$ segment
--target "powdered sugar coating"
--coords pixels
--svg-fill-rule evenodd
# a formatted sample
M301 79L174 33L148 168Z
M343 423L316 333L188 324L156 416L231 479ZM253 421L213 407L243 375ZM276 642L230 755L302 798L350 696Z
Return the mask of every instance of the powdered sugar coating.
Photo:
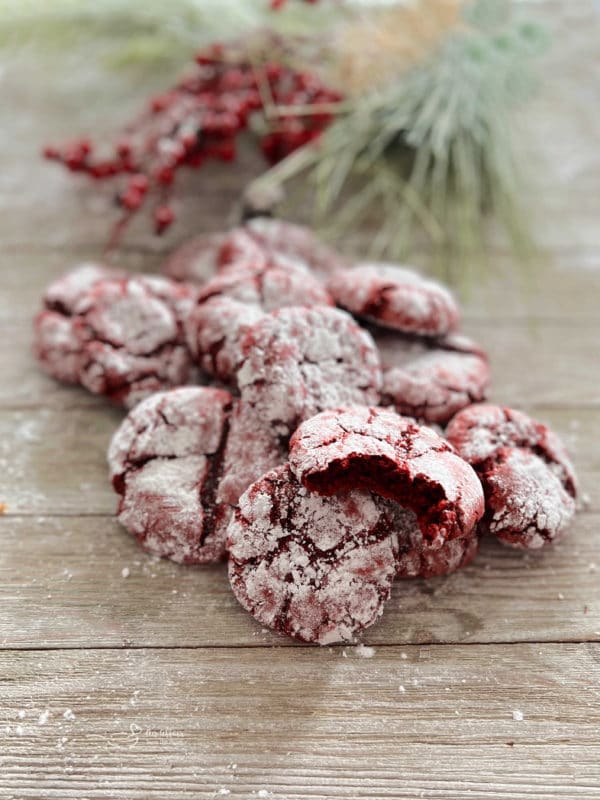
M242 362L237 374L237 383L243 401L253 406L275 435L284 438L289 437L298 424L326 408L354 402L370 403L378 401L381 382L381 373L378 353L370 335L356 324L349 315L336 309L320 308L285 308L267 315L247 331L240 344Z
M34 353L40 364L53 378L66 383L78 384L81 369L83 364L82 345L74 329L72 318L56 311L44 309L38 313L34 319Z
M440 350L434 350L416 359L405 366L390 368L383 373L382 404L392 404L399 413L434 423L444 424L457 412L468 405L485 399L490 383L490 370L486 360L476 355Z
M351 269L335 271L328 283L329 290L338 304L352 313L386 327L408 333L426 336L440 336L455 330L460 318L457 304L450 292L442 285L421 275L406 267L384 263L367 263L358 265Z
M217 501L234 506L248 486L267 472L286 461L288 453L286 444L279 439L252 406L241 400L236 405L231 416L229 433L224 453L222 474L217 493Z
M544 424L515 409L488 404L475 404L457 414L450 423L446 431L447 438L460 454L475 467L489 459L493 459L500 448L509 447L518 447L534 452L542 458L559 478L565 488L574 498L577 494L577 480L574 468L564 445L560 438Z
M124 277L124 272L93 262L85 262L58 278L47 287L43 296L43 308L34 318L34 353L46 371L55 378L61 381L75 384L79 382L79 375L83 362L83 348L75 329L72 316L73 310L80 297L100 281L106 279Z
M402 513L397 515L396 528L398 534L399 550L396 568L397 577L404 578L412 578L417 577L428 578L447 575L467 565L475 556L478 550L479 540L475 527L468 536L448 540L440 546L431 545L423 536L414 513L406 509L401 509Z
M96 262L84 262L63 275L48 286L43 294L43 301L46 308L52 309L63 313L72 312L79 298L101 280L127 277L126 273L122 270L104 265Z
M484 477L487 511L484 524L489 531L506 544L525 549L537 549L559 538L575 515L575 500L565 489L558 477L541 458L525 449L505 448L498 455L496 462L486 472Z
M62 280L66 286L59 310L43 310L36 319L36 352L41 362L55 377L81 384L93 393L107 395L113 402L130 407L154 391L185 383L190 373L192 361L183 336L183 321L193 305L194 294L190 288L155 276L108 278L96 269L86 267L83 275L78 271ZM56 286L47 292L58 303Z
M481 485L473 469L455 453L451 446L431 429L385 409L360 406L350 406L326 411L303 423L294 434L290 442L290 464L295 476L309 489L328 495L355 488L365 488L398 502L402 506L415 512L423 537L433 546L439 546L449 539L469 537L484 512L484 499Z
M162 273L173 280L200 284L204 284L216 274L220 267L219 255L227 233L216 232L194 237L186 241L175 250L165 261L161 267Z
M246 226L239 226L228 232L223 239L218 256L220 267L223 271L236 268L255 269L266 264L270 255L277 251L272 248L266 247L254 239Z
M225 383L233 382L241 360L239 343L247 329L263 317L264 313L258 306L245 304L225 296L212 298L196 305L187 318L185 326L187 342L191 352L204 372L219 379Z
M389 595L396 565L397 537L390 530L389 502L367 492L355 491L333 498L325 498L308 492L298 484L287 465L282 465L252 484L240 499L239 508L230 524L228 539L230 581L236 598L261 624L305 642L314 642L324 645L340 641L353 641L357 632L373 624L378 618Z
M321 282L299 262L287 256L274 254L257 266L232 266L215 277L201 289L199 296L200 302L216 296L226 296L243 303L256 305L266 312L289 306L297 306L334 305L333 300Z
M234 382L236 369L239 365L239 342L249 325L256 323L266 312L289 306L332 306L333 302L329 294L319 281L293 260L281 255L269 255L259 266L232 266L207 283L200 292L198 304L189 316L186 326L188 344L206 372L226 382Z
M543 424L516 410L492 405L473 405L457 414L447 428L448 439L478 472L484 488L486 499L486 512L482 525L503 542L521 548L538 548L554 540L563 533L574 515L577 484L575 473L562 441Z
M148 551L181 563L205 563L219 560L224 556L225 532L229 517L229 509L216 500L217 485L221 474L221 459L228 426L228 419L233 399L227 391L206 387L183 387L169 391L156 393L137 405L123 421L111 440L108 453L110 476L116 491L121 495L118 512L119 521Z

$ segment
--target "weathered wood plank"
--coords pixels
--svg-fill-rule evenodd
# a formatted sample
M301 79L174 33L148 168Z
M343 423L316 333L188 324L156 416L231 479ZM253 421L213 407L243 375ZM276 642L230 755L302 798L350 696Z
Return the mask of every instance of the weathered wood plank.
M451 798L539 800L562 798L597 798L600 790L600 706L597 688L600 678L600 645L537 645L379 648L367 660L355 649L245 649L243 659L237 649L116 651L6 652L0 654L2 726L0 733L1 786L4 797L118 798L268 798L272 800L325 800L329 798Z
M12 518L0 518L0 648L27 648L143 646L247 646L276 644L287 646L292 643L261 629L237 603L230 591L224 566L192 568L150 558L112 518ZM597 588L600 571L600 513L579 515L568 538L546 552L527 555L487 540L470 567L444 579L398 581L381 621L363 636L365 642L390 644L427 643L600 640L600 597Z
M58 395L65 404L63 408L25 408L13 410L0 410L0 502L6 503L7 514L114 514L116 499L107 479L106 452L110 440L125 412L102 403L80 407L68 404L86 395L83 391L63 389ZM526 404L525 409L549 424L563 437L570 448L580 475L583 492L588 495L591 508L600 510L600 496L598 492L598 474L600 470L600 456L597 445L600 438L600 414L594 409L567 409L539 408Z
M121 414L83 392L64 388L44 377L28 354L30 321L45 283L78 260L98 257L107 232L110 188L102 201L64 172L34 157L41 144L92 129L99 134L115 129L152 90L148 83L134 87L93 67L41 71L37 59L27 56L3 71L0 138L4 160L0 178L0 364L0 501L9 505L0 522L0 798L255 798L473 798L477 800L591 798L600 796L600 678L599 513L581 514L570 537L550 552L528 557L488 541L471 567L445 580L399 582L382 620L364 639L377 650L295 648L259 628L231 597L223 567L191 569L149 559L109 516L116 505L105 476L104 451ZM497 399L519 405L550 422L571 444L592 509L600 509L598 489L600 427L597 347L600 268L597 72L599 16L586 3L545 3L541 12L561 42L548 61L546 90L526 112L532 136L533 193L527 195L538 240L551 254L525 293L499 239L491 242L491 279L473 290L465 305L468 328L491 352ZM215 166L184 179L181 223L164 240L151 237L145 219L137 222L118 257L133 268L153 270L176 241L197 231L223 226L231 217L241 187L260 166L246 149L236 170ZM346 248L361 250L360 238L353 238Z

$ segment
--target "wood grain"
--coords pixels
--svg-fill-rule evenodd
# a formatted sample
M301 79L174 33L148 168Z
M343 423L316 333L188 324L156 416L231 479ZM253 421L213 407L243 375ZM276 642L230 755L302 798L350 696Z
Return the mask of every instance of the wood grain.
M193 569L149 558L114 520L115 498L106 479L105 449L122 413L82 390L63 387L41 373L30 354L30 325L45 284L76 263L99 258L106 239L112 187L99 197L85 183L34 157L42 144L92 130L101 138L117 128L150 92L169 84L170 75L124 80L92 59L85 69L70 56L46 69L30 51L2 66L0 116L0 365L0 502L8 506L0 519L0 799L7 800L159 799L383 800L387 798L454 800L596 800L600 795L600 451L599 298L600 292L600 168L598 94L600 17L591 0L572 3L547 0L527 7L548 26L559 44L544 62L544 91L525 111L523 141L532 178L523 196L542 254L525 283L501 236L492 230L481 279L463 299L466 329L490 351L494 376L493 399L523 407L559 432L572 450L588 502L564 541L544 554L522 554L487 540L472 566L443 580L397 582L383 619L366 633L364 647L305 648L263 631L232 598L223 566ZM153 238L146 219L137 220L114 259L123 267L153 272L178 240L234 222L241 186L263 166L246 145L236 170L215 165L183 179L180 223L164 239ZM369 232L359 231L338 244L351 255L366 253ZM429 267L426 251L414 255L417 266Z
M0 751L3 796L81 798L244 798L267 797L273 800L315 800L331 798L473 798L478 800L582 798L595 799L600 779L599 645L516 644L507 646L379 647L366 659L354 648L130 650L0 653L1 706Z
M0 648L116 647L252 646L292 645L258 626L235 600L229 587L225 567L183 567L148 557L114 519L98 517L0 518L0 536L4 544L0 556ZM597 589L600 572L600 513L580 514L565 541L542 553L525 554L486 540L476 560L466 569L446 578L426 581L414 580L397 581L382 620L362 637L365 642L378 644L546 641L600 641L600 596Z

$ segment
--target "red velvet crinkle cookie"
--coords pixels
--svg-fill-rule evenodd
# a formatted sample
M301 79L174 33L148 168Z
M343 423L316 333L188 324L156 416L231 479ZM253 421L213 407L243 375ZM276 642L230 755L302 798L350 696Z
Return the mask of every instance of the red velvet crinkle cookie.
M565 529L575 512L575 501L577 494L577 482L573 466L559 437L541 423L514 409L486 404L478 404L465 409L457 414L449 424L446 433L448 439L456 449L476 469L484 488L486 499L486 513L481 526L505 543L522 548L538 548L556 539Z
M294 434L290 442L290 464L295 475L307 489L329 496L356 488L367 489L392 500L415 513L424 541L435 548L452 539L470 537L484 511L484 499L480 481L470 465L456 454L451 446L432 430L386 409L353 406L326 411L303 423Z
M228 297L243 303L256 305L266 312L289 306L334 306L333 299L322 283L299 262L287 256L274 254L258 265L233 265L216 276L201 289L199 295L200 302L216 297Z
M475 528L467 536L448 540L440 546L430 544L424 538L414 513L406 509L402 509L406 517L396 523L399 547L396 569L397 578L412 578L416 577L429 578L447 575L467 565L477 554L479 543L479 537Z
M446 334L456 329L460 316L457 304L450 292L442 285L407 268L391 264L368 263L358 265L352 269L335 271L328 283L329 291L339 305L354 314L382 326L407 333L428 336L438 336Z
M320 307L316 308L285 308L267 315L247 330L240 344L242 361L236 377L242 400L254 407L266 426L283 439L290 436L300 422L327 408L349 403L378 403L381 375L379 356L371 336L357 325L349 315L336 309Z
M110 475L116 491L121 495L118 511L118 520L151 553L187 564L215 562L224 557L226 528L229 521L230 509L217 501L216 496L232 398L227 391L205 387L182 387L170 391L157 393L138 404L128 415L114 435L108 453Z
M225 264L257 261L260 257L260 253L277 253L289 256L300 261L317 273L326 275L339 268L345 267L345 261L341 255L318 239L312 230L306 227L281 220L262 216L249 220L244 226L234 229L223 244L220 255L221 263Z
M226 382L232 381L239 361L239 340L249 325L255 323L262 317L262 313L289 306L333 306L333 301L321 282L296 262L284 256L270 256L258 267L233 267L218 275L200 290L198 303L189 316L186 325L188 344L206 372Z
M212 278L219 270L221 266L220 259L220 251L227 234L217 232L194 237L186 241L171 254L162 265L161 270L166 276L174 280L179 281L203 284Z
M69 383L78 383L80 370L82 366L82 349L73 327L73 310L79 298L100 280L125 277L122 271L92 262L82 264L49 285L43 295L43 308L36 316L34 322L34 349L36 356L46 371L58 380Z
M267 263L269 256L276 252L273 248L265 247L254 239L245 226L239 226L226 233L219 250L218 258L221 271L227 271L231 268L248 268L253 269L258 268Z
M382 391L382 405L393 405L397 412L433 423L444 424L456 413L467 406L485 399L490 385L490 370L487 360L477 355L445 350L434 350L417 358L403 367L395 367L384 371Z
M193 363L183 336L183 321L193 305L194 293L189 287L159 277L140 276L128 278L105 278L92 282L61 315L63 319L50 325L44 311L35 319L36 351L43 366L56 377L80 383L93 393L105 395L113 402L130 407L154 391L186 383ZM61 371L57 350L63 351L69 365L68 373Z
M243 495L228 530L229 576L234 594L239 601L262 625L305 642L325 645L341 641L353 641L355 634L374 623L381 614L396 571L397 537L390 532L392 503L370 493L356 490L329 499L309 492L297 482L288 465L282 465L253 483Z
M186 339L191 352L204 372L219 379L225 383L232 382L240 362L239 342L248 328L260 320L265 315L259 306L246 304L225 296L221 297L217 296L194 306L185 323Z

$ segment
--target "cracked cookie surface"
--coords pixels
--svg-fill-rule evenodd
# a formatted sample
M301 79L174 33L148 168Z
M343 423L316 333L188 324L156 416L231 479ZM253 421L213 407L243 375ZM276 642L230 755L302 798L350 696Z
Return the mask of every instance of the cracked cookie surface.
M457 304L449 290L435 281L425 278L418 273L406 267L385 263L364 263L352 268L336 271L328 282L328 288L338 305L356 315L379 325L407 333L428 336L439 336L454 331L458 325L460 316Z
M296 481L288 465L281 465L252 484L240 499L239 507L229 526L228 539L230 581L236 598L260 623L274 630L305 642L324 644L353 640L356 633L373 624L378 618L389 595L396 569L397 537L391 530L394 504L368 492L357 490L330 499L309 492Z
M52 282L46 289L43 296L43 307L34 320L34 352L40 363L47 372L58 380L69 383L79 383L79 376L83 363L83 348L75 330L73 317L75 306L80 297L101 280L126 277L122 271L94 262L85 262Z
M393 405L398 413L426 421L443 425L451 419L457 412L471 404L485 400L490 382L490 370L487 361L478 355L444 350L435 350L418 357L404 366L390 368L383 372L382 405Z
M316 308L285 308L267 315L247 331L240 344L242 361L236 377L242 401L252 406L275 435L285 441L300 423L327 408L353 402L368 403L378 402L381 383L381 373L379 356L371 336L357 325L349 315L337 309L320 307Z
M271 255L260 264L248 267L234 265L211 280L200 290L197 304L190 314L186 323L186 333L189 346L206 372L226 382L232 382L239 363L239 342L249 326L260 319L262 314L290 306L333 306L333 300L319 280L296 262L283 255Z
M182 563L204 563L218 561L224 556L225 534L231 509L215 500L221 473L221 463L233 398L224 390L205 387L182 387L171 391L156 393L137 405L124 420L112 438L108 453L109 472L115 491L120 495L118 520L149 552Z
M94 394L105 395L114 403L131 407L152 392L186 383L193 363L183 336L183 321L192 307L194 294L190 288L159 277L149 276L127 277L102 276L90 278L88 268L85 279L74 273L60 280L71 287L67 295L70 301L58 305L56 285L50 286L45 298L55 298L35 319L35 349L40 362L54 377L74 383L79 383ZM64 366L60 362L61 352L64 356Z
M482 482L486 498L486 512L481 526L506 544L527 549L536 549L551 542L564 533L575 512L575 502L577 495L577 482L574 470L565 448L559 437L545 425L514 409L488 404L473 405L458 413L449 424L446 433L448 439L460 454L473 465Z

